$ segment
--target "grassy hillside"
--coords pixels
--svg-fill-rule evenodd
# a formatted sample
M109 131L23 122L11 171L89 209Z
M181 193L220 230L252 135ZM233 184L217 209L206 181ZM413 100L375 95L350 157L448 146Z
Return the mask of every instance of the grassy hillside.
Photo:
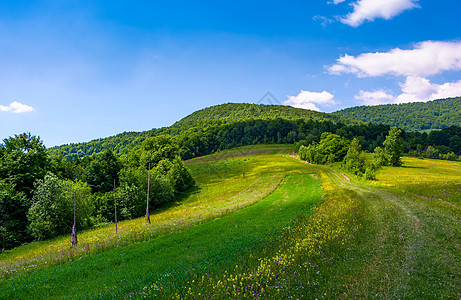
M79 234L79 248L69 249L69 237L26 245L0 255L0 298L11 299L38 298L136 298L152 297L186 299L205 299L250 298L259 299L302 298L448 298L459 299L461 295L461 210L459 196L461 192L461 163L426 159L404 158L404 168L385 167L379 174L376 182L364 182L330 167L306 164L289 155L289 148L277 146L251 146L191 160L187 162L197 180L198 188L188 192L181 201L152 215L153 225L145 226L143 218L119 223L119 235L115 236L111 226Z
M417 131L433 129L442 129L453 125L456 126L461 126L461 98L453 98L449 99L437 100L426 102L419 102L399 104L395 104L372 106L361 106L344 109L331 114L333 115L376 124L384 124L401 128L407 131Z
M237 103L229 103L215 106L214 106L197 111L175 123L171 126L142 132L126 132L110 137L94 140L89 142L72 144L55 147L50 149L51 154L78 157L89 155L109 149L120 155L126 154L135 147L140 145L146 138L163 134L179 135L189 130L195 129L200 130L207 127L251 120L271 120L279 118L286 120L304 120L340 122L347 124L356 124L360 122L350 120L344 117L303 109L280 105L272 105Z

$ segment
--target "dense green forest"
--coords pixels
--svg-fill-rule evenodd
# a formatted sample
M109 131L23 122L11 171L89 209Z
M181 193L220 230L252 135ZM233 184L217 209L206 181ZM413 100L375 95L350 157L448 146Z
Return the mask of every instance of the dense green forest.
M64 145L56 147L50 149L51 154L56 155L73 158L82 157L103 151L109 149L120 155L126 154L131 151L134 147L141 145L142 141L149 137L165 134L177 136L181 135L186 132L199 132L208 127L258 119L261 120L273 120L278 118L288 120L306 120L340 122L347 124L358 124L359 122L353 121L343 117L309 110L280 105L247 104L245 103L228 103L207 108L195 112L173 124L172 126L140 132L126 132L110 137L98 139L88 142Z
M174 139L170 136L164 135L146 139L138 149L123 160L110 150L80 159L68 160L55 156L51 158L39 137L24 133L4 140L0 147L0 249L8 249L33 240L44 240L68 233L73 224L73 214L74 200L77 211L76 224L79 230L99 226L111 221L130 219L142 216L151 209L156 209L164 204L175 200L178 195L194 185L194 179L179 157L179 149ZM114 207L116 198L118 213L116 218ZM147 198L149 206L147 211Z
M461 126L461 98L454 98L437 100L426 102L418 102L399 104L395 104L372 106L361 106L348 108L332 113L332 115L339 116L370 123L379 124L384 124L397 127L409 131L419 131L435 129L442 129L451 126Z

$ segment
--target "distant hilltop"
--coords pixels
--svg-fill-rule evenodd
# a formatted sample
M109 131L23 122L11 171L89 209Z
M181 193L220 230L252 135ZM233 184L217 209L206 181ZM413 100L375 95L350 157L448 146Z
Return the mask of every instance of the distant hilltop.
M345 109L332 113L334 115L374 124L384 124L401 128L407 131L416 131L442 129L451 126L461 126L461 97L453 98L437 100L426 102L416 102L400 104L393 104L373 106L358 106Z

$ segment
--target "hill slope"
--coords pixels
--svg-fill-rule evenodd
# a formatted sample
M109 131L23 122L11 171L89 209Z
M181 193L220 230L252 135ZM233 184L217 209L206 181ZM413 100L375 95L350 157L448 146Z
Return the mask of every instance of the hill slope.
M173 132L182 132L192 127L205 123L211 125L230 123L255 119L275 119L279 118L287 120L296 120L300 119L304 120L323 121L327 120L335 123L340 122L347 124L358 123L342 116L325 113L288 106L280 105L249 104L245 103L227 103L206 108L195 112L177 122L170 127Z
M384 124L401 128L407 131L416 131L432 129L442 129L452 125L461 126L461 98L454 98L430 101L431 102L418 102L399 104L394 104L374 106L361 106L344 109L333 113L334 116L344 117L365 122Z
M152 214L152 224L146 225L143 218L122 222L116 235L113 225L79 233L79 245L72 248L68 237L28 244L0 254L0 299L89 299L148 298L171 299L234 299L333 298L368 298L372 295L377 298L444 299L459 299L461 266L461 208L459 204L461 163L405 157L405 168L385 167L380 171L377 182L365 183L353 175L347 180L344 174L332 167L307 164L289 156L289 150L278 146L263 146L259 145L195 159L188 162L199 188L183 195L181 202ZM241 176L243 164L246 171L245 177Z
M110 137L94 140L88 142L64 145L49 149L52 155L61 155L69 157L80 157L101 152L107 149L111 149L120 155L126 154L132 149L142 143L146 138L163 134L179 135L193 128L203 128L217 125L228 124L250 120L268 120L280 118L287 120L298 120L329 121L334 123L341 122L347 124L356 124L360 122L350 120L344 117L298 108L288 106L239 103L226 103L228 104L217 105L197 111L176 122L172 126L140 132L126 132Z

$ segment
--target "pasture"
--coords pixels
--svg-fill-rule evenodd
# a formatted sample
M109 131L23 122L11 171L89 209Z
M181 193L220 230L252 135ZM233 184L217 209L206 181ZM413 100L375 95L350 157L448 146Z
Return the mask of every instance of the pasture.
M79 233L79 246L71 249L69 236L22 246L0 255L0 298L91 298L104 299L127 298L228 299L332 298L460 298L461 284L461 163L426 159L404 158L404 168L386 167L378 172L377 182L366 182L354 177L348 182L340 172L330 167L306 164L290 156L290 148L278 146L252 146L191 160L186 163L196 178L197 187L182 195L175 204L158 210L151 215L152 225L145 225L142 218L119 223L119 233L115 235L113 225Z

